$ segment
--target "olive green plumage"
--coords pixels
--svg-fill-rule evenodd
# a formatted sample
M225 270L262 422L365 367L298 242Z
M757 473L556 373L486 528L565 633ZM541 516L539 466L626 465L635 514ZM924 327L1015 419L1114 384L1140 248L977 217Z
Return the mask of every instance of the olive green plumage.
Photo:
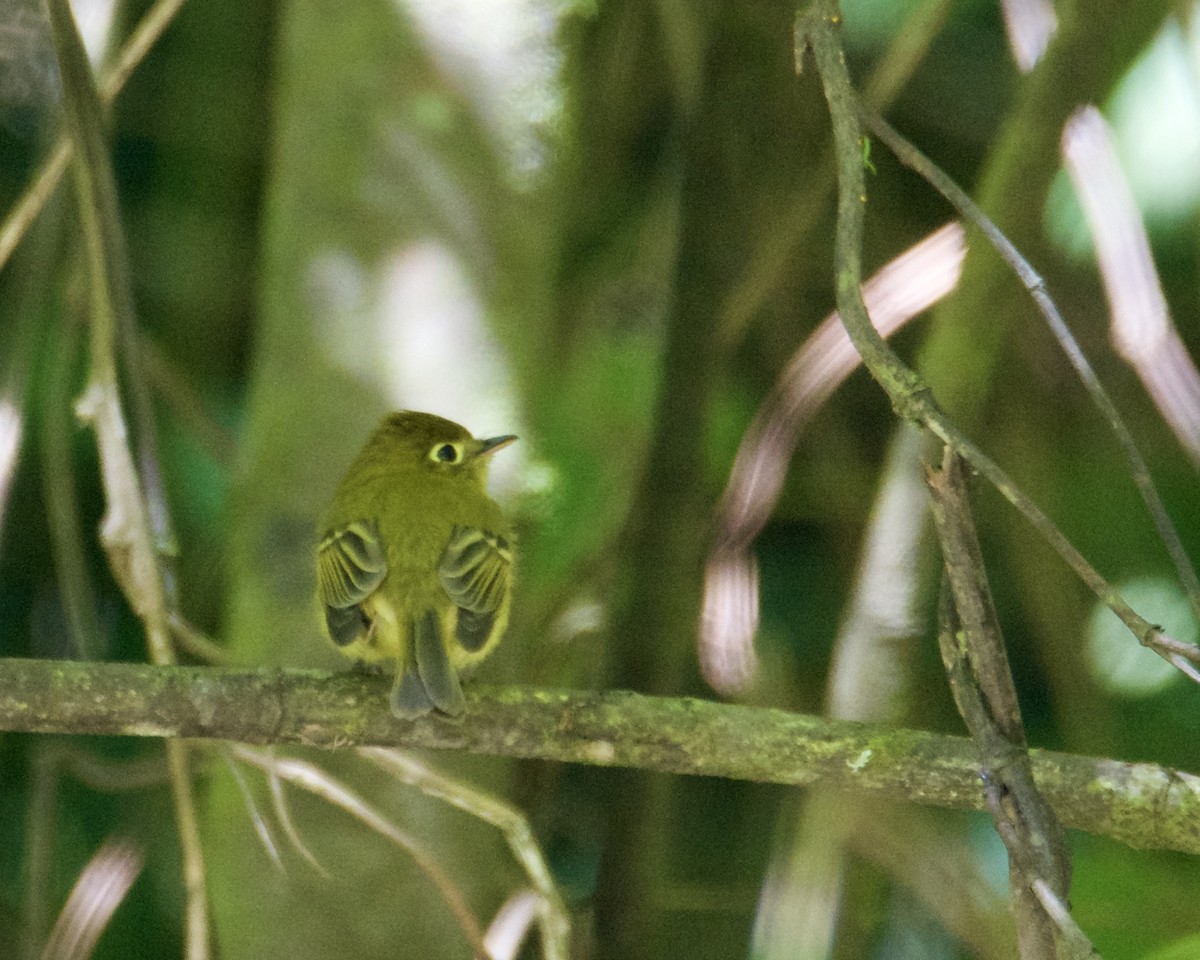
M458 673L480 661L498 644L508 623L513 575L511 527L485 489L489 456L517 438L508 435L479 441L460 425L432 414L404 411L387 415L344 476L322 521L317 555L318 595L325 632L345 655L367 663L394 661L398 666L391 696L392 713L407 720L436 709L455 716L465 708Z

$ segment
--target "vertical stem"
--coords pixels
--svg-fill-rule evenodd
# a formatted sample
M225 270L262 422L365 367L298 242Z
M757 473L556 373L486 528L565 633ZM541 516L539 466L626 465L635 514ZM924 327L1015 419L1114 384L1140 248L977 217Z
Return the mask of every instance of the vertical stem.
M132 287L118 213L116 189L101 125L102 104L67 0L46 0L63 87L68 123L75 145L74 172L89 278L91 301L91 348L89 385L78 409L92 421L96 433L107 504L101 531L113 573L144 626L151 660L160 666L176 661L169 633L168 601L143 480L136 469L120 395L117 358L118 331L131 332L134 328ZM171 785L183 856L183 876L186 895L186 953L188 960L208 960L211 953L204 865L185 744L169 739L166 746Z
M26 839L23 864L24 880L21 907L21 946L25 960L33 960L41 956L43 945L50 929L51 908L50 904L56 830L59 770L57 745L53 741L41 740L33 744L30 761L31 771L26 820Z
M939 643L957 706L979 748L985 791L993 820L1009 854L1011 888L1021 956L1027 960L1054 960L1057 940L1056 926L1032 890L1036 881L1043 881L1062 902L1067 900L1070 882L1070 862L1063 828L1035 783L1015 690L971 512L961 459L947 448L942 470L927 472L933 516L942 547L949 591L943 593Z
M43 494L51 537L55 569L73 649L79 658L96 659L103 656L103 638L92 579L86 558L76 492L76 480L71 447L72 420L69 399L78 358L77 317L72 309L69 315L65 314L52 335L41 436L43 449L42 464Z
M208 960L212 955L207 892L206 869L186 745L182 740L171 738L165 741L171 792L174 804L182 854L185 901L186 960Z

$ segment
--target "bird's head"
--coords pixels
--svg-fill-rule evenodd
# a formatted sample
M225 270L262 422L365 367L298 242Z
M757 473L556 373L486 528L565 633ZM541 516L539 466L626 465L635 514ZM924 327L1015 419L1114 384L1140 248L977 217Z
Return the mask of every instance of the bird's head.
M420 470L436 476L472 481L482 487L485 482L491 455L515 441L517 437L509 434L478 440L461 425L434 414L410 411L401 411L387 415L376 432L373 445L378 443L392 467L407 470Z

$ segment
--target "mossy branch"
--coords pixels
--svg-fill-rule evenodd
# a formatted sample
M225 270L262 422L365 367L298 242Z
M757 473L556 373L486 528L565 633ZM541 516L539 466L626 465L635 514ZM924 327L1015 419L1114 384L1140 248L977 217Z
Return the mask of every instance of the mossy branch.
M625 692L571 692L515 687L471 687L462 721L436 716L413 722L397 722L387 709L387 678L296 670L215 668L11 659L0 661L0 730L39 733L201 738L333 748L373 745L440 749L799 786L822 785L926 805L973 810L984 809L977 748L968 738L825 719L773 709L745 707L692 699L652 697ZM1169 849L1200 854L1200 777L1158 766L1035 750L1031 752L1036 783L1065 826L1111 837L1134 847Z

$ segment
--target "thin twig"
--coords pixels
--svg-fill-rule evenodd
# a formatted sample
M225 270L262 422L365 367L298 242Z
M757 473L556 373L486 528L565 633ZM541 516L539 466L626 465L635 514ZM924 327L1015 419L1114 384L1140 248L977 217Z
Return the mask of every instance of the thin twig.
M538 897L538 910L545 960L567 960L570 934L569 918L548 865L524 815L510 805L471 786L448 777L427 766L409 754L375 747L359 748L359 754L404 782L500 829L504 834L514 856L524 869Z
M1049 916L1057 926L1060 933L1063 950L1058 956L1063 960L1091 960L1100 956L1095 950L1089 939L1072 917L1063 899L1054 892L1046 881L1037 878L1033 885L1033 892Z
M1012 269L1035 302L1092 400L1111 429L1128 461L1130 473L1183 584L1195 618L1200 623L1200 581L1131 432L1074 337L1049 293L1044 280L1015 246L986 214L952 179L874 112L860 106L859 115L866 126L888 146L900 161L925 179L971 223L979 229Z
M1081 580L1107 605L1140 641L1168 660L1175 661L1160 641L1161 629L1133 610L1039 508L980 448L963 435L937 406L926 383L899 359L871 324L861 294L861 252L865 199L862 165L861 133L857 118L858 106L840 44L834 31L841 21L835 0L815 0L808 12L796 20L796 59L799 67L808 48L813 50L825 90L838 148L838 209L835 262L838 308L847 332L872 376L884 388L898 416L921 424L962 457L1028 519L1045 541L1063 558ZM1174 652L1200 665L1200 647Z
M191 770L185 744L169 739L165 745L172 796L181 846L185 900L185 938L186 960L208 960L211 955L206 870L195 801L192 791Z
M291 809L283 786L283 782L276 772L272 771L267 774L273 807L286 836L303 858L323 877L328 879L331 875L321 864L305 843L302 838L291 814Z
M277 869L283 872L284 867L279 850L269 826L253 796L251 789L241 768L226 751L222 756L246 807L247 813L260 842Z
M27 188L0 227L0 269L5 265L24 236L54 193L73 155L73 145L68 133L63 133L57 140L38 174ZM105 73L99 88L100 98L105 105L110 104L123 87L133 71L157 41L183 5L184 0L159 0L146 14L123 48L114 66Z
M227 650L196 627L180 614L178 610L173 608L168 614L168 622L175 640L182 649L197 659L210 664L223 665L232 663L232 658Z
M436 888L450 909L466 939L479 957L487 957L481 925L470 909L462 892L437 861L420 842L400 829L341 782L315 764L288 757L278 757L268 751L233 744L230 751L234 757L310 792L345 811L406 852Z
M38 174L25 190L18 201L0 227L0 268L5 265L56 189L71 160L72 148L70 140L64 133L59 139Z

